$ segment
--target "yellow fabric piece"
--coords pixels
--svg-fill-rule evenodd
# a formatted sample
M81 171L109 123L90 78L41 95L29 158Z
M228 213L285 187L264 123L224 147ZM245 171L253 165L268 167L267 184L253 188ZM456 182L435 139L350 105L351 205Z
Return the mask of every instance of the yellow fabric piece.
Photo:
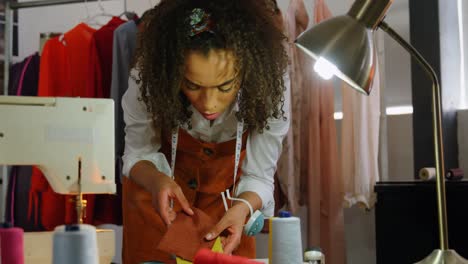
M222 244L221 239L222 238L218 237L213 245L212 250L214 252L219 253L223 253L223 248Z
M176 259L176 263L179 264L192 264L192 262L182 259L178 257Z
M215 241L214 245L213 243L212 251L218 253L223 253L223 249L221 239L219 236ZM182 259L178 257L176 259L176 263L179 264L192 264L192 262Z

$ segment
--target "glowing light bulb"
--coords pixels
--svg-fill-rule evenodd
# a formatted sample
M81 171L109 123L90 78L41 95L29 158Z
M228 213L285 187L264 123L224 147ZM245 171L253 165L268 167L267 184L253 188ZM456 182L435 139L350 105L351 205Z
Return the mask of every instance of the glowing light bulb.
M328 80L332 78L335 74L338 71L336 66L324 58L322 57L320 57L317 61L314 66L314 71L316 71L323 79Z

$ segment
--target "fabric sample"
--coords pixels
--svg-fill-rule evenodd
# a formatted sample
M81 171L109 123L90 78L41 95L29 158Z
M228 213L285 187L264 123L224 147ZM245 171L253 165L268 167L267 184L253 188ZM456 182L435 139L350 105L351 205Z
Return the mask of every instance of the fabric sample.
M215 221L209 216L198 208L192 208L194 212L194 216L189 216L182 212L179 212L175 220L170 226L158 245L158 249L180 257L186 260L194 261L193 260L196 254L201 248L211 249L215 241L215 240L208 241L204 238L211 228L215 226Z

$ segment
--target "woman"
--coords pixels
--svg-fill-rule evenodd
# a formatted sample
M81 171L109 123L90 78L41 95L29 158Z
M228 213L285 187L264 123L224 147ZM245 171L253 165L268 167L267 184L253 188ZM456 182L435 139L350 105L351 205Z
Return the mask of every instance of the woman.
M245 203L234 203L226 212L220 193L228 189L238 197L247 200L254 210L261 210L267 217L273 213L274 174L277 160L281 152L282 140L289 127L289 101L283 77L286 73L287 57L283 46L284 36L275 26L269 1L235 0L172 0L162 2L152 10L145 22L144 32L139 38L139 47L135 59L136 63L129 82L129 87L122 101L126 126L124 165L123 201L124 217L124 263L138 263L151 260L167 262L172 258L166 253L156 250L159 241L180 210L189 215L193 214L192 208L198 208L214 219L217 223L206 236L207 241L214 239L222 233L227 236L224 240L224 253L255 257L254 238L242 236L243 226L251 213Z

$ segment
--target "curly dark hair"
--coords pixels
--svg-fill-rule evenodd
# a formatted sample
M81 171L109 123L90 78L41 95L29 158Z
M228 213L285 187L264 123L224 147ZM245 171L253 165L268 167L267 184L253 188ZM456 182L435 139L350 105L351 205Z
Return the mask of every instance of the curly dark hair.
M287 65L287 56L284 46L285 35L275 26L270 0L164 0L152 9L145 19L144 27L139 37L134 66L138 71L138 76L134 76L141 89L141 98L146 104L148 111L152 113L154 125L173 128L186 123L191 128L190 119L192 113L188 108L190 103L181 90L184 74L185 56L188 51L200 51L207 55L210 50L222 49L231 51L235 58L235 68L238 80L241 85L238 119L243 119L250 129L256 129L261 132L265 129L269 129L267 120L272 117L286 119L283 111L285 86L283 78ZM191 37L190 15L194 8L200 8L210 14L213 22L212 30Z

